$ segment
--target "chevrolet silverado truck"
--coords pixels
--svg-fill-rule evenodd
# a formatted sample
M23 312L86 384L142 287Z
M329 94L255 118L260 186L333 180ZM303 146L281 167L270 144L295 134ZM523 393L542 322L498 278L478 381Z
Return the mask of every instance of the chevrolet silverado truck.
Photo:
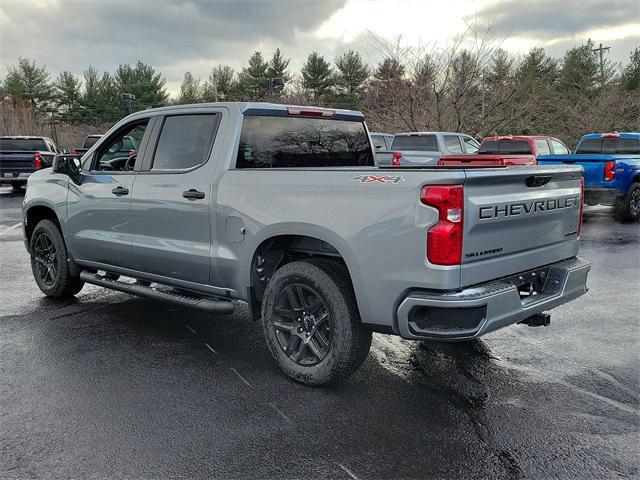
M360 112L256 103L216 103L166 107L138 112L120 121L81 158L57 156L52 168L32 174L23 204L25 240L35 281L45 295L56 298L74 295L87 283L218 314L231 314L236 303L244 302L264 334L268 348L280 368L293 379L313 386L334 382L352 373L366 359L374 331L416 340L466 341L514 323L548 324L548 310L585 294L589 263L577 257L581 227L581 168L574 166L468 169L456 167L376 168L364 117ZM121 170L113 170L102 159L120 146L126 136L141 138L138 149Z
M53 141L49 137L26 136L4 136L0 138L0 183L10 183L15 191L20 191L22 186L26 185L29 175L35 171L51 166L55 155L59 153L58 148Z
M399 164L402 166L423 166L436 165L441 156L445 155L460 154L472 154L476 153L479 147L479 143L469 135L453 132L412 132L410 133L400 133L395 135L391 146L390 151L400 153Z
M437 164L442 166L453 165L511 166L524 165L536 165L536 158L540 155L547 155L552 153L560 155L569 153L569 149L557 138L545 136L501 136L497 137L487 137L482 140L477 154L467 155L449 155L441 157Z
M582 136L573 154L539 156L539 163L547 165L557 164L580 165L584 170L585 192L585 204L590 205L614 205L614 217L619 220L640 220L640 133L622 133L615 132L590 134Z

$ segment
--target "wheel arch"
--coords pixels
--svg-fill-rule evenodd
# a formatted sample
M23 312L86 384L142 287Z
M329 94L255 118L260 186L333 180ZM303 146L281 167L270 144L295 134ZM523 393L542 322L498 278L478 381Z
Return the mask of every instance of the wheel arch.
M51 220L58 228L64 236L62 225L59 218L54 209L50 205L42 204L30 205L25 211L24 220L26 244L28 251L30 248L31 237L36 225L41 221L45 219Z
M255 238L243 270L245 277L244 283L247 289L247 297L252 317L257 320L260 316L261 300L266 285L273 274L277 269L290 262L305 258L318 257L331 259L344 264L348 272L350 281L355 293L356 301L361 318L367 313L362 310L367 305L358 293L362 282L361 272L354 254L352 250L342 238L334 232L316 225L297 225L286 228L278 228L274 225Z

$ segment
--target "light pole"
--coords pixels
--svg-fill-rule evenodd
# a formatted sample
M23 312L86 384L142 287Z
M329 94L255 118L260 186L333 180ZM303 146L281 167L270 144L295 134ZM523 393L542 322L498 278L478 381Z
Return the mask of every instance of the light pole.
M49 113L49 118L52 135L56 144L58 144L57 130L56 130L54 114L57 112L57 108L50 106L49 106L45 108L45 111Z
M136 96L135 95L130 93L125 92L121 94L121 99L129 101L128 102L128 111L130 115L132 112L132 101L136 100Z

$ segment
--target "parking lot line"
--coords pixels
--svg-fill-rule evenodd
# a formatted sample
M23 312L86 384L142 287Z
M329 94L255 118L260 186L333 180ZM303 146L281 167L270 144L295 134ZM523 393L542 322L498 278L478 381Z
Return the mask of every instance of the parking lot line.
M266 405L269 405L275 412L289 423L291 423L291 420L273 403L269 403Z
M359 480L357 476L341 463L338 463L338 466L350 477L355 480Z
M240 374L235 368L231 367L230 369L235 373L238 378L248 386L252 388L253 388L253 385L241 375Z
M6 229L1 232L0 231L0 236L1 236L13 230L22 225L22 223L18 223L14 225L6 228Z
M209 344L205 342L204 344L210 351L216 355L219 355L217 351L212 348Z
M192 327L186 324L184 325L191 333L195 334L197 333Z

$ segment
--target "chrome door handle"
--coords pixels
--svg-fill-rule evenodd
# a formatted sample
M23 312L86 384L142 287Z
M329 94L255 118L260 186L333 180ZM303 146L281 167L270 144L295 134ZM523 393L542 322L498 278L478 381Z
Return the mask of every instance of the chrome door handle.
M112 192L113 194L118 196L122 195L126 195L130 192L129 191L126 187L120 186L118 186L114 188L113 187Z

